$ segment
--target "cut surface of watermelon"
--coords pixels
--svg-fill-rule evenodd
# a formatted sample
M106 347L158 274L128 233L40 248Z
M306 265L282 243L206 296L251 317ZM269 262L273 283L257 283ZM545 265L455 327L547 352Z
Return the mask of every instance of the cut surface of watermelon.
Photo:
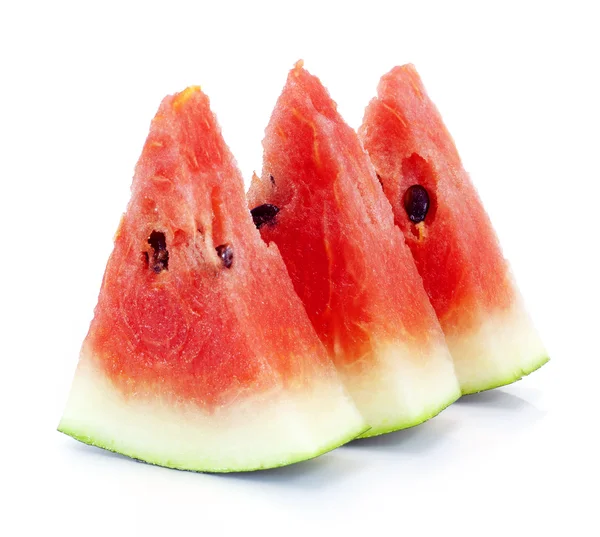
M370 162L355 133L338 114L335 104L317 78L309 74L299 62L289 75L266 130L262 177L254 177L248 196L253 215L264 239L277 245L310 318L355 401L371 427L365 436L372 436L415 425L435 415L459 397L460 390L442 332L401 232L394 224L391 208L382 191Z
M547 353L527 313L488 216L462 164L453 141L444 124L438 111L429 98L418 74L412 64L393 69L380 80L377 97L368 105L359 134L379 176L385 193L393 208L395 221L404 234L446 337L464 394L508 384L535 370L548 361ZM429 205L414 197L415 188L424 193Z
M205 96L199 88L193 87L164 99L154 119L135 172L131 198L116 235L114 249L108 261L93 321L84 343L67 405L58 429L82 441L152 463L180 469L221 472L269 468L311 458L353 439L368 427L346 391L315 332L293 287L278 250L262 241L247 210L242 178L226 145Z

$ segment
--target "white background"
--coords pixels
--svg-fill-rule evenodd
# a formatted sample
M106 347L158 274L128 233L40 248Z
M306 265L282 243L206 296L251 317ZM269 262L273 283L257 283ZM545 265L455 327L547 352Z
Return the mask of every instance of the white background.
M600 149L599 18L592 2L339 2L222 2L214 1L135 6L126 3L2 2L0 9L0 223L2 252L0 286L1 535L338 535L344 534L453 535L498 534L525 535L599 535L599 346L599 163ZM163 95L200 83L209 96L245 178L260 167L262 133L289 68L299 58L329 89L346 121L356 128L380 76L396 64L415 62L433 100L437 103L495 225L552 361L532 376L512 386L462 400L431 421L414 429L355 443L310 462L250 475L215 476L180 472L145 465L83 445L56 432L81 344L89 324L115 229L128 200L131 177L151 119Z

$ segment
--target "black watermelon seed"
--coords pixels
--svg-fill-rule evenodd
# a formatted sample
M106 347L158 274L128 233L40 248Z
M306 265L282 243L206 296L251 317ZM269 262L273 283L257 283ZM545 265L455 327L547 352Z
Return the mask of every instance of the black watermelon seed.
M157 274L164 270L168 270L169 254L166 245L166 238L164 232L152 231L148 239L148 243L153 250L151 261L148 255L148 265Z
M424 220L428 211L430 203L428 192L423 186L416 184L408 188L404 195L404 207L409 218L415 224Z
M270 182L273 184L271 185L275 185L275 180L273 175L271 173L270 178Z
M218 255L222 260L223 264L226 268L231 268L233 261L233 249L229 244L225 243L216 247L216 251Z
M264 204L254 208L250 211L255 225L259 230L263 225L271 223L277 214L280 210L277 206L270 204Z

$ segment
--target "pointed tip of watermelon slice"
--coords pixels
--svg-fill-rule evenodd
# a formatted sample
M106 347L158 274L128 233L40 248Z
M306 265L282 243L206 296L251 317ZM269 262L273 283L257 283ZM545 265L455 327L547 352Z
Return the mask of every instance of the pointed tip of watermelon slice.
M284 88L284 93L290 85L302 87L306 92L312 87L322 87L325 89L318 77L306 69L304 65L304 60L301 59L297 61L289 73L286 88Z
M318 76L313 74L305 68L303 60L299 60L289 73L284 87L274 111L280 113L290 108L292 114L300 118L308 124L313 124L312 111L316 111L330 120L339 124L342 120L337 113L337 104Z
M176 109L180 108L184 104L193 96L198 93L202 94L201 86L197 85L193 85L186 88L182 91L174 95L172 102L172 106Z
M397 66L395 66L383 76L381 78L378 85L378 93L380 97L389 94L389 84L393 87L401 81L405 81L408 82L408 87L412 88L416 97L421 100L426 96L426 91L419 73L414 64L409 63Z

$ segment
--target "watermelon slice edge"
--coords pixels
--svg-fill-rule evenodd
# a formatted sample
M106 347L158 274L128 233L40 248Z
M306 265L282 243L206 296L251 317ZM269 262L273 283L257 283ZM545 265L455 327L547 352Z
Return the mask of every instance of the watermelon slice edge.
M463 166L453 140L413 65L409 64L394 68L380 79L376 96L367 106L362 124L358 132L382 183L385 193L393 208L395 222L404 234L442 327L452 355L463 393L468 394L509 384L534 371L549 361L549 356L526 310L508 263L504 258L496 235L475 188ZM405 193L415 185L425 188L431 199L431 207L423 220L416 225L412 222L405 206Z
M368 428L339 379L295 292L277 249L265 245L247 210L241 175L223 139L207 98L197 86L164 99L154 119L135 172L130 201L117 231L90 328L83 345L66 408L57 430L81 441L154 464L186 470L214 472L246 471L276 467L315 457L356 437Z
M285 86L274 109L263 141L264 157L261 177L254 176L248 195L250 209L254 211L263 207L276 207L277 211L270 225L259 225L264 241L277 244L298 293L313 323L358 407L372 428L362 436L373 436L413 426L434 416L460 397L460 390L441 329L400 231L394 225L391 208L382 191L374 170L355 133L341 118L334 102L319 80L303 68L300 61L290 72Z

